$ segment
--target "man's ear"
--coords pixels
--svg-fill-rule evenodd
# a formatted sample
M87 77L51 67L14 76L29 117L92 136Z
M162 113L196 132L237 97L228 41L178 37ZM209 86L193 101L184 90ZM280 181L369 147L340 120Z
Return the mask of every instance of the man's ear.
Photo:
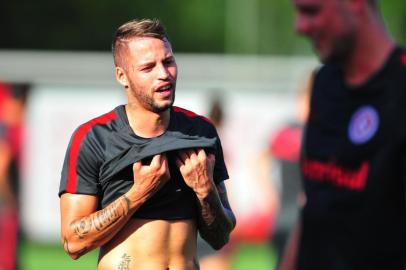
M120 84L126 88L128 87L128 80L125 72L123 68L118 66L116 66L115 71L116 79Z

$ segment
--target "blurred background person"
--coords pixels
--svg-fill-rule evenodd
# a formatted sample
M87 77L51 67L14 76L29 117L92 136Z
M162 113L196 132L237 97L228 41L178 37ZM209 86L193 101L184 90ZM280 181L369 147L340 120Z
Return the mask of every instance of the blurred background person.
M231 236L230 242L221 250L215 253L207 250L201 255L201 270L224 270L233 269L233 260L238 250L239 246L246 244L255 245L267 245L272 234L276 208L277 206L275 189L268 177L264 177L265 175L258 171L258 175L253 175L249 180L245 179L244 183L239 183L239 185L246 186L245 190L240 190L231 183L226 183L230 203L233 207L238 222ZM225 97L217 90L217 94L213 95L210 102L208 117L216 127L221 138L227 136L224 131L224 125L226 120L226 116L224 110ZM223 150L226 163L231 175L234 173L238 174L243 168L234 168L230 161L230 156L239 152L234 151L238 146L227 143L227 139L223 138ZM254 192L254 200L248 209L238 208L242 203L238 201L242 195L241 192ZM254 171L256 171L257 162L254 158L252 163L247 165ZM243 129L235 132L244 133Z
M19 228L19 196L20 168L22 140L23 109L24 105L26 87L21 85L13 85L0 82L0 270L12 270L19 269L18 264Z
M277 191L278 205L274 230L271 239L272 246L274 246L279 260L287 243L290 232L297 222L300 209L304 202L301 183L299 162L303 129L308 116L310 91L311 91L314 75L312 72L309 77L302 87L298 94L296 112L284 125L271 134L269 142L264 152L260 154L258 163L259 171L263 172L264 178L269 177Z
M310 111L304 138L301 160L301 170L306 197L299 225L295 233L299 242L290 248L291 253L281 265L280 269L338 269L342 270L359 269L383 269L404 270L406 265L406 207L405 203L406 151L406 124L401 118L406 114L406 51L395 43L385 27L378 5L378 1L372 0L343 1L339 0L294 0L297 32L308 37L323 65L316 74L312 91Z

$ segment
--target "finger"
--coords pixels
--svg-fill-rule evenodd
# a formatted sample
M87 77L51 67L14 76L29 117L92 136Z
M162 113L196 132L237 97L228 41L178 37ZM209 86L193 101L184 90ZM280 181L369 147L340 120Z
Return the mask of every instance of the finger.
M198 154L197 153L194 149L189 149L187 152L187 153L191 160L192 160L196 159Z
M168 160L165 154L163 154L161 159L162 163L161 162L160 172L163 174L167 174L169 177L170 179L170 172L168 164Z
M134 163L133 164L133 171L139 171L141 169L142 165L141 159L140 161L138 161Z
M150 164L151 167L160 167L162 162L161 158L161 154L159 154L155 155L152 159L152 160Z
M161 161L161 167L168 167L168 160L166 154L162 154L160 161Z
M200 160L201 159L205 159L206 158L206 154L205 150L201 148L202 149L198 149L198 153L197 154Z

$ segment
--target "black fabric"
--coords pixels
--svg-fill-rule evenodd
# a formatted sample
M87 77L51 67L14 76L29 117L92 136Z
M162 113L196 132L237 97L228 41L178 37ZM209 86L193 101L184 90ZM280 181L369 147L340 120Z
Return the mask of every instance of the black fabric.
M165 133L155 138L142 138L133 133L129 125L124 106L119 106L114 111L116 116L113 120L101 125L99 124L92 126L81 143L75 171L77 176L77 188L73 193L98 195L101 209L129 190L133 184L132 164L137 161L148 162L154 154L163 153L167 154L171 178L165 185L137 210L133 217L153 219L175 219L194 218L196 214L196 198L194 193L185 183L175 163L175 154L177 150L192 148L204 148L206 152L215 154L216 160L213 177L216 184L228 178L228 174L225 165L220 141L214 126L205 119L188 111L175 107L171 111L170 123ZM69 162L73 138L80 131L76 130L69 145L62 172L60 190L59 194L66 192L69 179Z
M319 71L316 77L311 100L311 111L304 138L301 166L307 201L302 213L302 236L299 249L298 266L299 270L332 269L348 270L353 269L404 269L406 260L406 221L404 167L406 132L405 111L406 97L406 53L398 47L392 53L381 70L363 85L356 87L349 87L344 83L342 70L337 66L326 65ZM355 122L358 129L351 128ZM377 130L372 129L377 124Z
M110 159L104 162L100 169L100 182L103 183L110 180L119 172L129 165L132 165L133 163L155 155L160 153L164 153L177 150L192 148L206 148L210 151L215 152L216 148L216 138L209 138L197 136L190 136L180 132L174 131L167 131L161 136L147 140L140 140L134 137L128 139L128 148L126 148ZM115 137L116 142L121 135L119 132Z

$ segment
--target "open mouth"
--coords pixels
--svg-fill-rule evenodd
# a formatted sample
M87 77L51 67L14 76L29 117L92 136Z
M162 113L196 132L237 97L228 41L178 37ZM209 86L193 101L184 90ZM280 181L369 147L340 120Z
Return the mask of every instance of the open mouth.
M162 92L171 91L172 87L172 84L169 84L158 88L156 91L157 92Z
M172 93L173 86L172 84L169 84L162 86L157 89L156 92L158 94L163 98L169 97Z

